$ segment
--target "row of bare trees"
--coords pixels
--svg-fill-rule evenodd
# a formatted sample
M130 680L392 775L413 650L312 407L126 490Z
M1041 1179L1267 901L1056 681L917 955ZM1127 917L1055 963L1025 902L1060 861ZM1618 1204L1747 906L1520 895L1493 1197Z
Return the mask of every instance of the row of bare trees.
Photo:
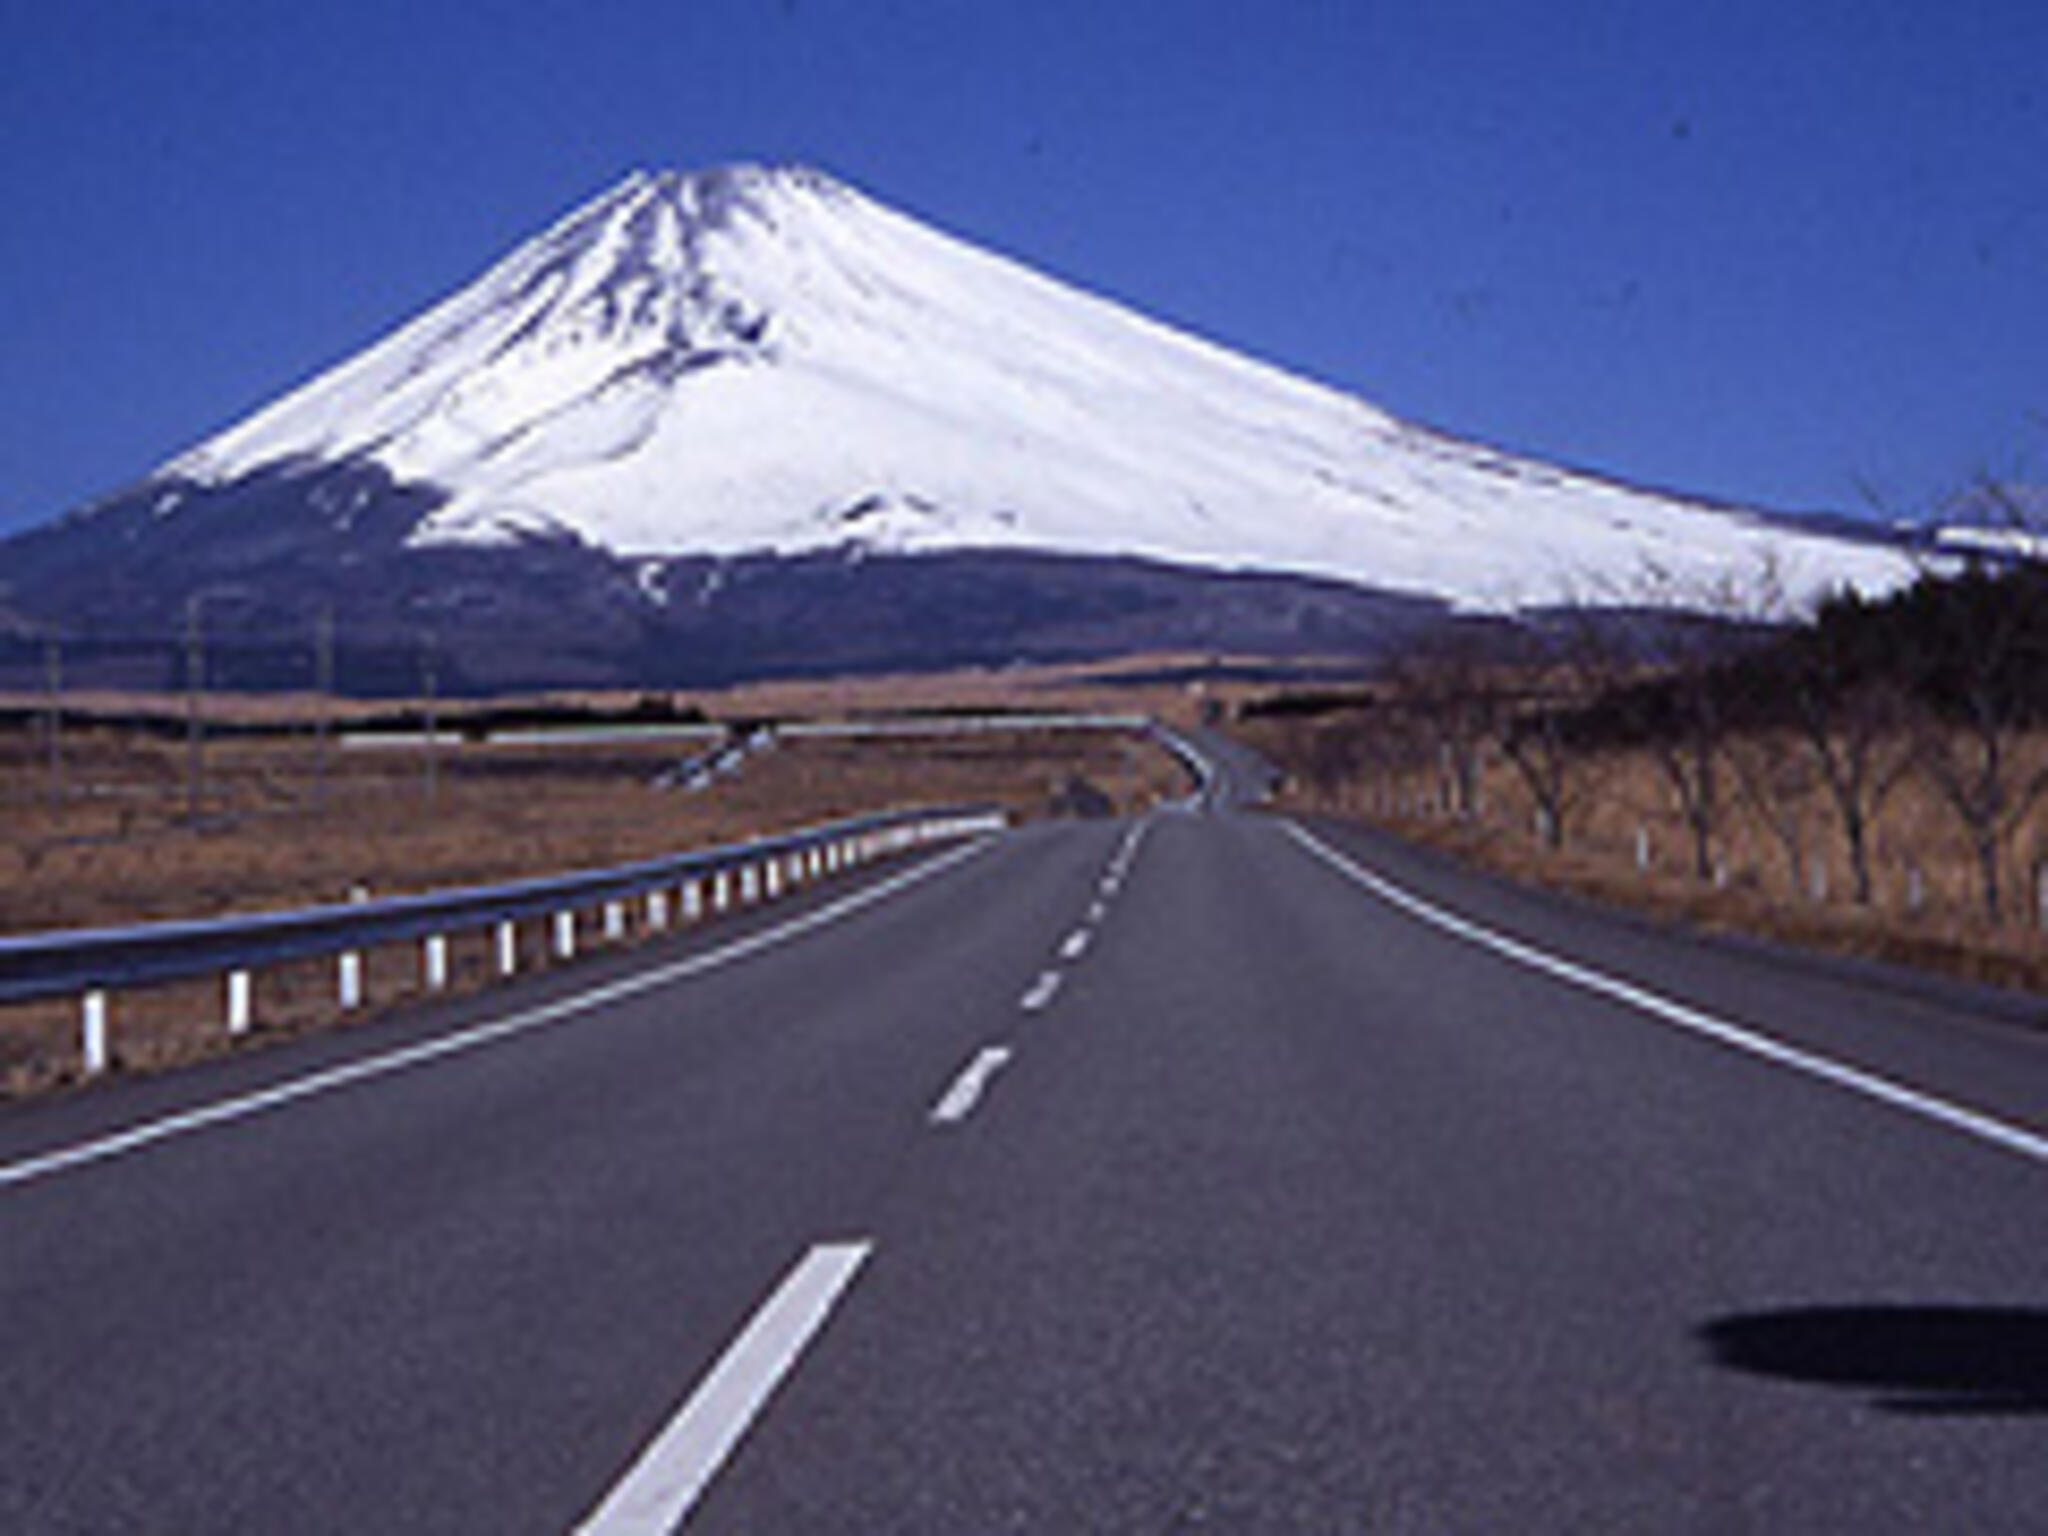
M1994 925L2011 915L2010 870L2020 837L2048 788L2048 567L2023 565L1928 574L1908 590L1877 602L1839 595L1806 616L1794 615L1768 571L1731 590L1673 603L1669 591L1649 591L1640 606L1579 607L1533 627L1453 626L1410 648L1368 698L1304 735L1303 774L1318 787L1377 783L1381 796L1424 794L1432 808L1461 820L1482 814L1488 764L1503 767L1528 801L1534 831L1550 848L1565 848L1622 763L1647 764L1661 789L1662 809L1681 829L1693 875L1721 879L1728 826L1738 813L1773 844L1790 888L1807 892L1829 863L1846 871L1848 897L1867 907L1877 895L1879 833L1909 788L1917 804L1939 806L1949 839L1966 857L1981 914ZM1895 851L1927 836L1915 823L1884 839ZM1940 859L1935 848L1907 853L1916 891L1921 868Z

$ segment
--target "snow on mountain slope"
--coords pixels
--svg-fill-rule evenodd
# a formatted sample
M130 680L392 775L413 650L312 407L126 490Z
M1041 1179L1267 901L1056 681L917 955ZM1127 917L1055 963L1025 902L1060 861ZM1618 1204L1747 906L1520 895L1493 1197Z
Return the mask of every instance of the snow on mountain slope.
M1754 575L1768 558L1795 591L1845 582L1879 590L1909 577L1904 558L1885 548L1640 491L1453 440L1400 422L1366 403L1207 344L931 230L814 171L745 169L634 176L519 249L472 285L364 352L170 464L161 474L217 484L290 459L366 459L449 495L412 533L415 546L500 544L555 529L629 558L804 552L851 544L904 552L1003 549L1138 556L1206 567L1318 574L1485 608L1634 595L1652 565L1684 591Z

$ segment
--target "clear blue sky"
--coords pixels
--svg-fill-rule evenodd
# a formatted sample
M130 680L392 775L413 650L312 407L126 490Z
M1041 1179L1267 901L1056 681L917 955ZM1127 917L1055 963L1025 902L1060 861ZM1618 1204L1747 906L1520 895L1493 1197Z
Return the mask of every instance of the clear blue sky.
M1458 433L1657 484L1775 506L1862 509L1866 482L1887 506L1912 512L1976 473L2048 479L2048 11L2042 0L1721 0L1472 4L1454 0L1018 0L577 0L573 2L0 0L0 530L44 518L126 481L376 337L634 166L698 167L732 160L811 161L934 223L1194 330Z

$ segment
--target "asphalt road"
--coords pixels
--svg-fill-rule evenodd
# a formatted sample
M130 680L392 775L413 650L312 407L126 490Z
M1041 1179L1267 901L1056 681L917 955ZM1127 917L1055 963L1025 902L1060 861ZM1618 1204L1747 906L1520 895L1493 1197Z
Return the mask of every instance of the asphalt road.
M701 1531L2038 1531L2048 1480L2048 1005L1683 938L1510 891L1351 830L1237 813L1255 765L1223 753L1207 811L1037 826L516 989L175 1075L0 1112L0 1531L342 1532Z

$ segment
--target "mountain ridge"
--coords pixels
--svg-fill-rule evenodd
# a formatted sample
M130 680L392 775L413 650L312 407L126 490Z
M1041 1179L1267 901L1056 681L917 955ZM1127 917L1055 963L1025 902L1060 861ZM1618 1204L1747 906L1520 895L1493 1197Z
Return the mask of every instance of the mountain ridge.
M1589 566L1614 576L1621 542L1680 568L1773 542L1801 551L1801 532L1697 499L1661 496L1405 423L1365 401L1184 333L927 227L808 167L732 166L708 172L638 172L567 214L456 294L338 367L172 461L162 473L213 482L295 455L328 462L359 455L450 494L415 535L418 544L503 542L533 528L564 528L620 556L813 552L850 539L881 549L1033 548L1333 576L1493 609L1557 597L1560 575L1583 585ZM1517 531L1490 513L1507 490L1537 522ZM1856 575L1881 581L1881 561L1849 554Z
M1353 616L1318 633L1363 648L1390 611L1510 612L1568 601L1620 604L1693 595L1762 573L1807 595L1843 583L1878 592L1910 577L1907 556L1879 539L1631 485L1471 442L1182 331L923 224L814 168L736 165L703 172L639 171L567 212L463 286L358 352L168 461L140 484L0 547L0 601L32 622L158 622L196 591L288 624L341 589L393 634L410 621L458 633L448 615L487 605L491 552L555 568L568 609L614 633L638 669L682 623L673 571L732 562L909 560L946 555L954 570L1018 557L1072 602L1080 589L1048 561L1116 561L1189 572L1169 606L1195 631L1200 575L1343 584L1357 594ZM547 590L518 576L520 623L546 626ZM411 595L413 619L358 578L368 566ZM433 591L421 572L461 569L460 600ZM812 625L823 658L846 646ZM1284 642L1271 625L1253 625L1263 648ZM1109 626L1093 625L1091 643L1116 648ZM1020 619L1018 654L1038 642ZM1308 608L1334 613L1327 590Z

